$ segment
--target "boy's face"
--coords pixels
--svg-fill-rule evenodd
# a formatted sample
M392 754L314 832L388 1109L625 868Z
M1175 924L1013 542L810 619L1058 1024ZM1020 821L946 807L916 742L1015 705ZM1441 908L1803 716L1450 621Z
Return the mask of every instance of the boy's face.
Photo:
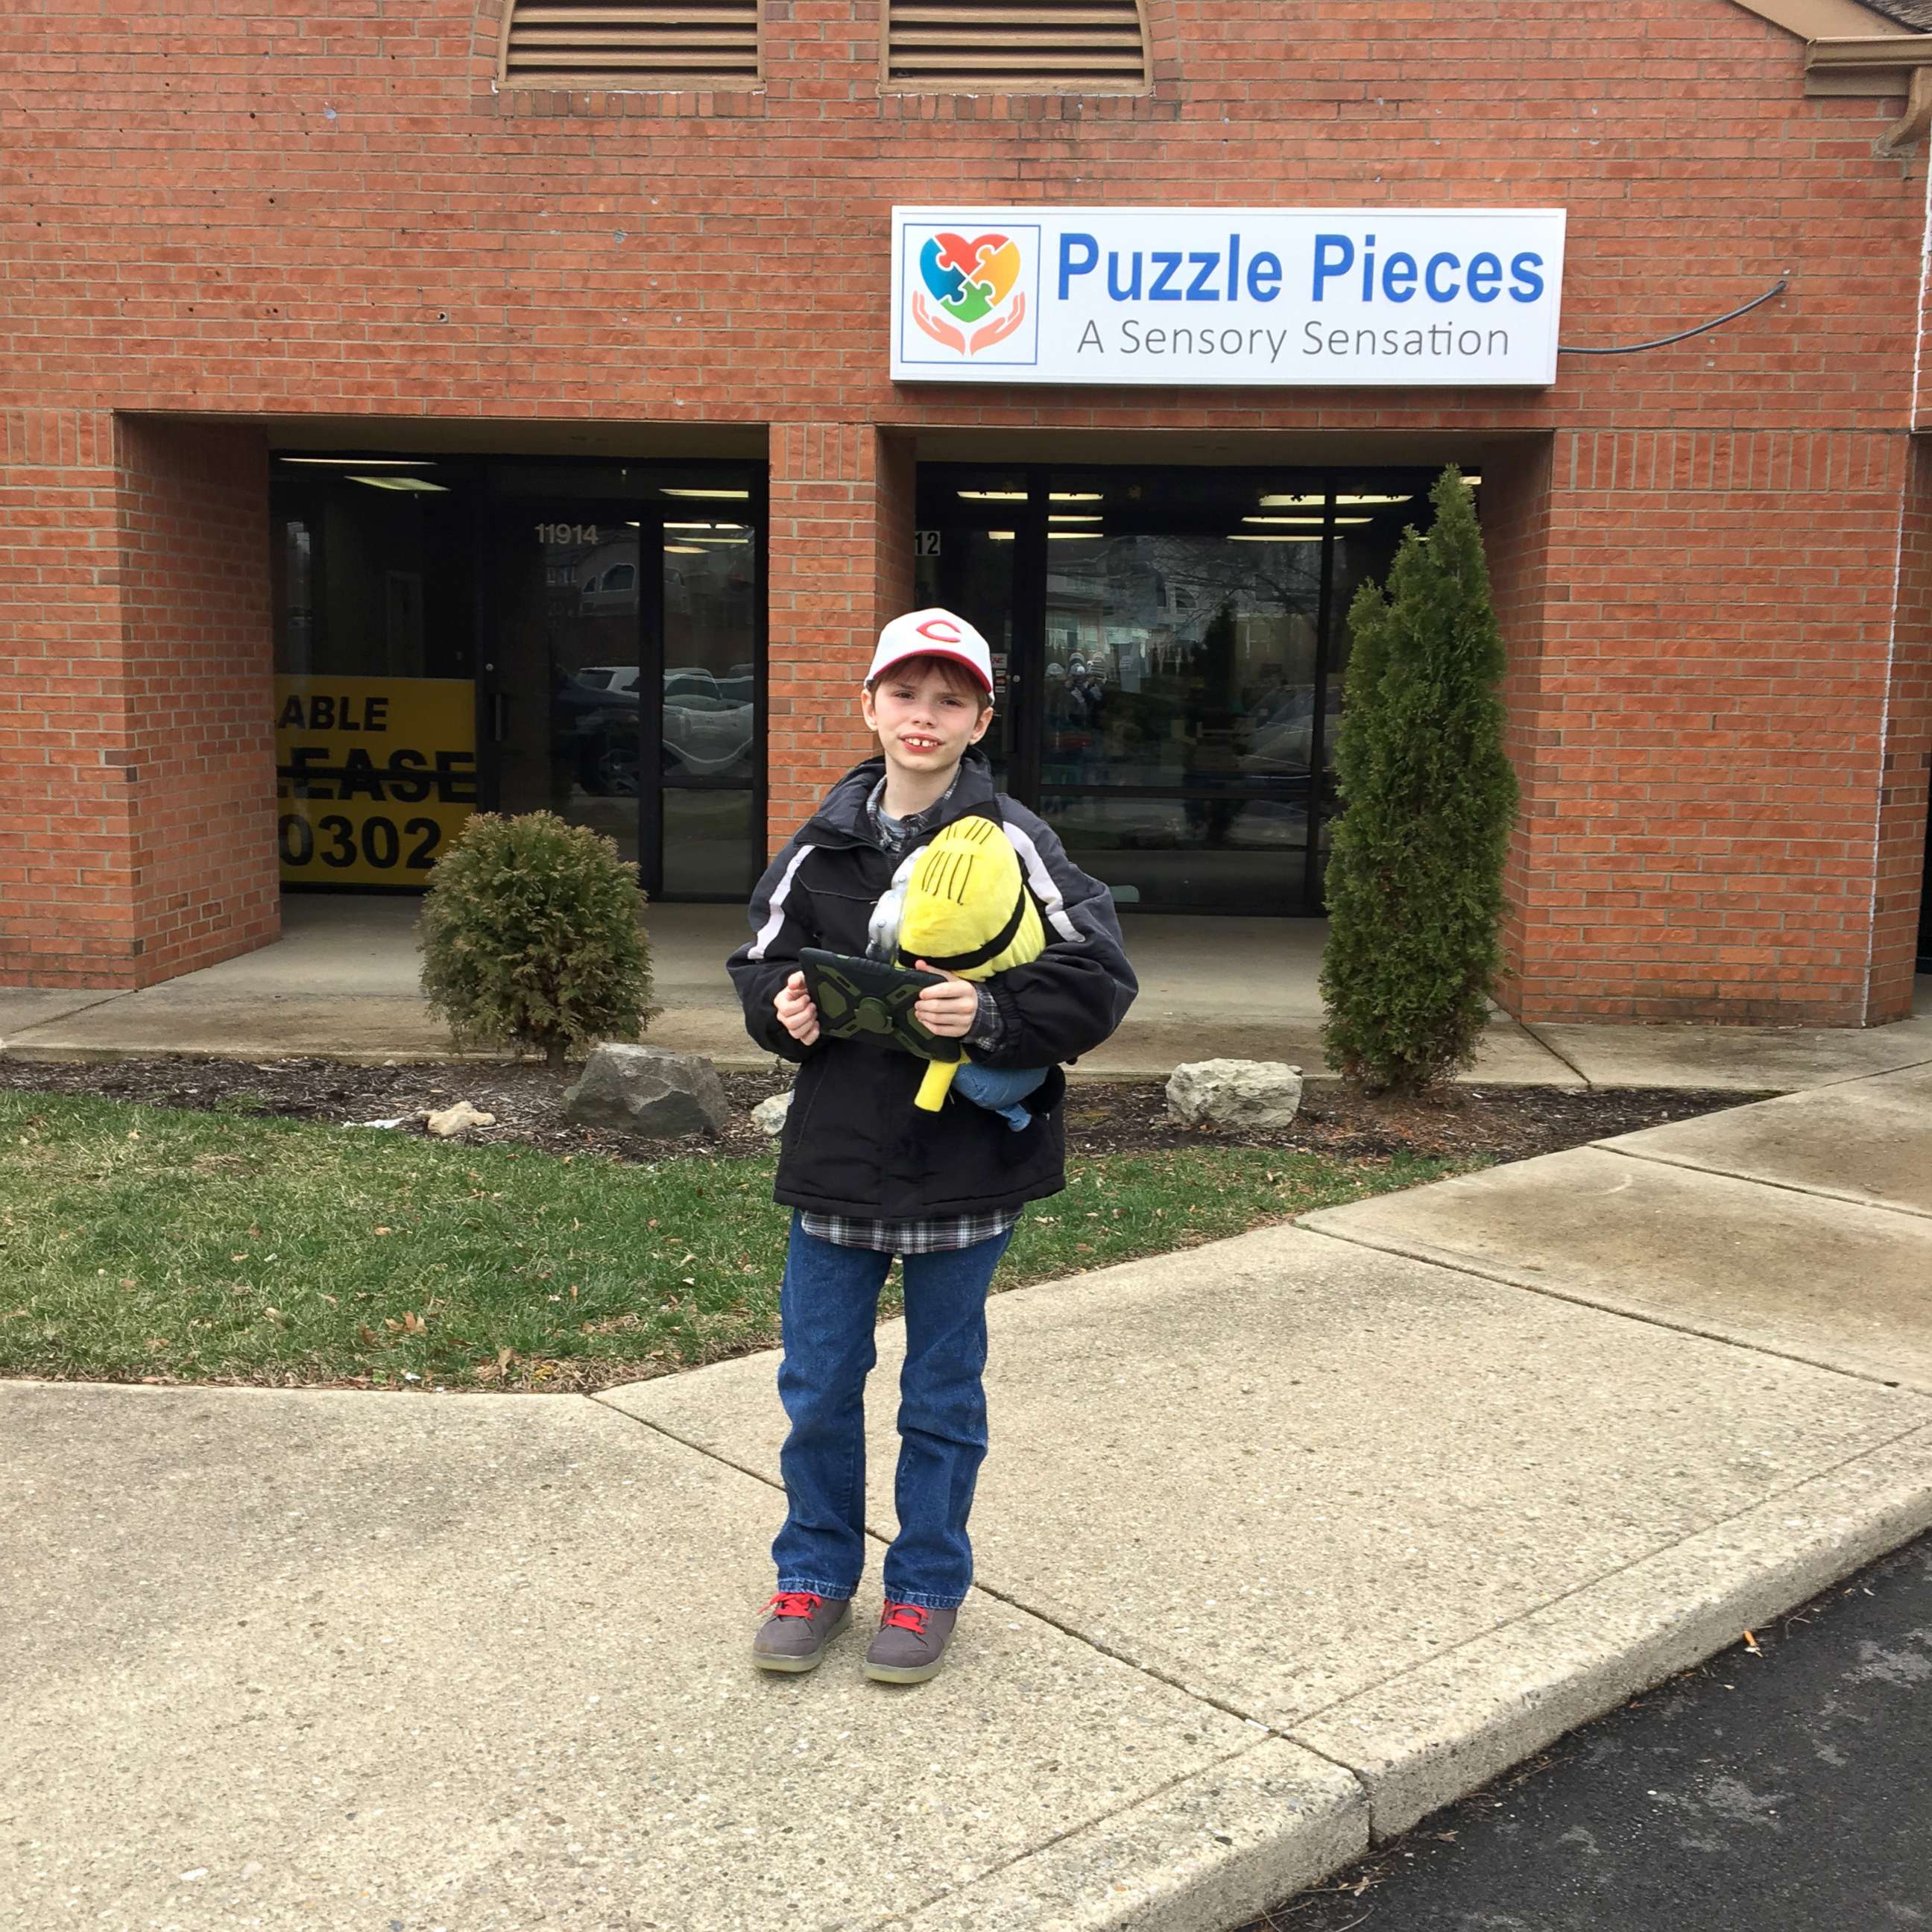
M991 706L982 708L976 687L964 676L950 677L935 664L912 663L888 670L871 690L862 690L862 710L867 726L878 734L887 763L904 771L925 774L948 772L958 764L966 748L983 736L991 722Z

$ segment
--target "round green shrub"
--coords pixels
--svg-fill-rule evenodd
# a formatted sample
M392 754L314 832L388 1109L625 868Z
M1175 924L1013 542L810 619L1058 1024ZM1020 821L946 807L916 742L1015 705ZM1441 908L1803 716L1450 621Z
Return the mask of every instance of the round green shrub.
M543 811L515 817L476 813L432 871L418 927L423 992L432 1012L446 1020L458 1050L479 1044L542 1053L553 1070L603 1039L635 1041L653 1012L648 940L638 920L644 901L634 865L621 860L610 838Z

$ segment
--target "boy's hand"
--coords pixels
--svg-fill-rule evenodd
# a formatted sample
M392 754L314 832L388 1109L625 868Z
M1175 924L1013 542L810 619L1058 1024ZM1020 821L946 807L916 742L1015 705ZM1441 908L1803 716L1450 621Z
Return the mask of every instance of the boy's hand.
M776 1015L788 1034L801 1044L810 1046L819 1038L820 1026L815 1005L806 992L804 975L801 970L791 974L774 1000Z
M970 1030L978 1013L977 986L955 974L947 973L944 985L926 987L920 993L914 1009L916 1018L929 1032L939 1037L962 1038ZM916 962L918 970L942 971L921 960Z

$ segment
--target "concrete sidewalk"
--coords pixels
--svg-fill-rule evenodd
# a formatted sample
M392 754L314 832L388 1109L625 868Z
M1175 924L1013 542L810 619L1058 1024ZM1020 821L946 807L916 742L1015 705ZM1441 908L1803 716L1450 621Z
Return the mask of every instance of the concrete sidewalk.
M1932 1067L1755 1106L1310 1217L1306 1223L996 1297L989 1384L994 1444L974 1516L978 1575L945 1673L904 1690L863 1682L856 1629L811 1677L767 1678L748 1664L782 1504L773 1358L764 1354L580 1400L0 1384L0 1638L11 1665L0 1767L0 1924L22 1927L586 1928L586 1932L1222 1932L1647 1684L1723 1645L1932 1522ZM870 1410L874 1534L890 1535L896 1324L886 1324ZM858 1621L877 1616L875 1564Z
M256 1060L298 1054L364 1061L451 1060L447 1031L429 1017L418 992L414 899L290 896L284 901L284 938L271 946L137 993L0 989L0 1052L26 1058L104 1058L154 1054L212 1054ZM1323 1070L1318 974L1325 921L1130 915L1126 932L1142 991L1120 1033L1074 1069L1076 1078L1164 1078L1181 1061L1222 1056L1288 1061L1318 1078ZM1524 1024L1495 1014L1469 1081L1482 1084L1791 1090L1932 1060L1932 977L1925 978L1914 1019L1870 1030L1724 1027ZM650 1044L705 1054L727 1069L772 1065L748 1040L722 963L747 931L740 908L682 904L650 908L656 998L664 1010L646 1035Z

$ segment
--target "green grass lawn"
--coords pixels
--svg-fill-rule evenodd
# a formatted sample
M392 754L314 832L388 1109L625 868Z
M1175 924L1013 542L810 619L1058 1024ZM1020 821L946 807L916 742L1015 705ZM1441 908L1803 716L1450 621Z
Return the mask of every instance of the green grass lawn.
M415 1136L22 1093L0 1094L0 1376L454 1388L595 1388L776 1345L786 1214L770 1202L771 1160L681 1156L640 1167L601 1156L431 1142ZM1453 1163L1405 1157L1352 1162L1304 1154L1209 1147L1079 1160L1065 1195L1028 1210L994 1282L998 1289L1222 1237L1312 1208L1440 1178Z

